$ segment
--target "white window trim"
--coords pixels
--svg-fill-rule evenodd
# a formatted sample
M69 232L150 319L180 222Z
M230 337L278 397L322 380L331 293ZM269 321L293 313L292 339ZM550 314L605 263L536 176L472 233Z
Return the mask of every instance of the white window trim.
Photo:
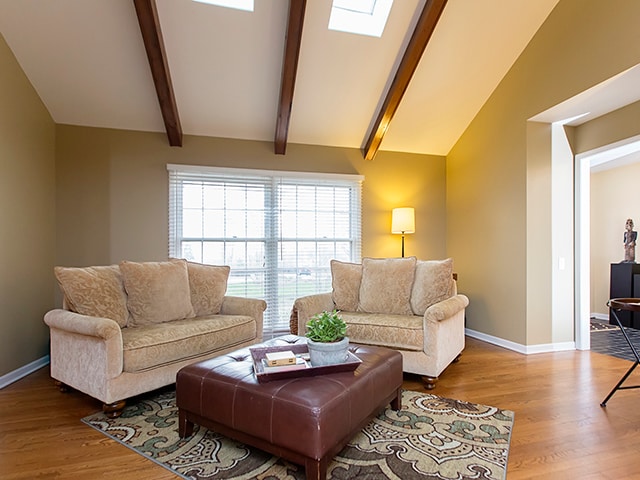
M353 182L357 181L362 182L365 180L365 176L354 174L320 173L312 172L286 171L274 170L254 169L223 167L205 166L174 164L167 164L167 170L184 173L221 174L232 176L246 177L251 176L256 177L260 176L269 177L283 177L306 178L317 180L322 180L322 179Z

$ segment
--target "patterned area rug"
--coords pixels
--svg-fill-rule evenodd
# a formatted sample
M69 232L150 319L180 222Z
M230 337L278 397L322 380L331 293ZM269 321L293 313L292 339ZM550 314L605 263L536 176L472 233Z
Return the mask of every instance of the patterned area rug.
M403 391L403 409L397 412L388 408L373 420L335 457L328 469L327 478L332 479L453 479L460 480L505 478L509 445L514 417L514 412L410 391ZM177 433L178 418L175 403L175 390L165 390L150 395L137 397L136 402L126 408L120 418L109 419L100 413L83 418L84 422L116 440L186 479L286 479L305 480L304 468L226 438L206 429L196 427L193 437L181 440Z
M616 325L610 324L607 322L601 320L597 320L592 318L590 321L590 331L593 332L605 331L616 330L620 328Z

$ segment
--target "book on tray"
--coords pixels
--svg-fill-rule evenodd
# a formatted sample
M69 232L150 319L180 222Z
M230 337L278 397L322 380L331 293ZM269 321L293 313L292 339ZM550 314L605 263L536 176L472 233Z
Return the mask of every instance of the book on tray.
M286 371L305 369L310 367L310 363L302 357L295 357L295 364L285 364L273 366L269 365L268 360L265 358L262 359L263 368L265 373L272 373Z
M266 365L269 366L292 365L296 364L296 355L290 350L285 351L269 352L265 354Z

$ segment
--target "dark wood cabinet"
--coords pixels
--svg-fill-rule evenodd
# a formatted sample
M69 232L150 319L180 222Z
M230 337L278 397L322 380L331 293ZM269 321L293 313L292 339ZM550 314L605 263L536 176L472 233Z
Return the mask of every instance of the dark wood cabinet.
M610 298L640 298L640 264L634 263L618 263L611 264L610 277ZM623 326L640 329L640 312L636 312L621 310L617 314ZM615 323L611 314L609 314L611 324Z

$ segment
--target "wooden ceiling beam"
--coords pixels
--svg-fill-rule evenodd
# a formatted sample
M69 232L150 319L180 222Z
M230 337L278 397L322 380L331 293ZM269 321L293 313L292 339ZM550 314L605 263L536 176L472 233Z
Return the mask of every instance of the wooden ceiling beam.
M302 35L306 4L306 0L290 0L287 30L286 34L280 96L278 107L274 144L274 149L276 154L284 155L286 150L289 126L294 92Z
M379 111L363 150L364 159L373 160L379 148L383 138L394 115L412 78L435 28L446 5L447 0L427 0L424 6L415 28L385 99Z
M182 131L169 70L165 49L158 16L155 0L133 0L155 87L168 139L171 146L182 146Z

